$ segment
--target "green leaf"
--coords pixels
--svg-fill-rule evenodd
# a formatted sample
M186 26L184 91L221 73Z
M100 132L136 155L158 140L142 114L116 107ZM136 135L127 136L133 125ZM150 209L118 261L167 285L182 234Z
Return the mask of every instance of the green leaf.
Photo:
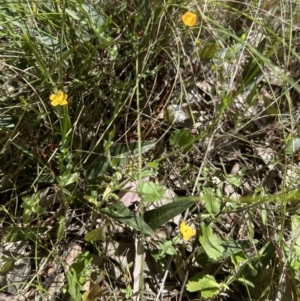
M241 187L242 183L242 181L241 177L237 177L230 174L227 174L225 178L226 182L233 185L238 188Z
M251 286L249 287L255 288L255 285L251 282L244 278L238 278L237 280L246 286Z
M227 258L231 256L233 260L238 260L240 255L235 255L238 254L242 254L246 248L250 248L253 244L257 243L257 240L250 241L248 240L245 240L241 241L223 241L221 244L224 249L223 253L222 254L218 260ZM209 257L202 246L202 248L197 249L195 256L196 261L201 265L205 265L210 264L216 262L216 260ZM233 257L236 256L238 257Z
M159 163L155 161L151 161L153 162L148 162L148 164L147 164L149 168L154 168L152 169L157 170L159 166Z
M210 298L218 294L220 289L222 286L222 284L217 283L215 279L212 275L204 275L200 273L198 273L193 277L189 280L186 286L187 291L192 292L202 291L201 292L201 296L205 298Z
M205 188L203 190L203 199L205 202L206 208L210 214L214 216L219 213L220 209L220 201L216 199L211 189Z
M58 183L60 186L61 187L66 187L66 186L74 183L77 182L80 176L79 177L79 173L75 173L71 174L70 173L66 171L63 175L58 177Z
M84 195L83 198L84 199L86 200L97 207L99 207L99 201L97 201L97 199L95 197L87 195Z
M105 214L114 219L116 219L125 224L148 235L153 235L154 233L153 231L145 221L140 217L136 215L126 207L123 203L119 202L117 202L111 206L107 207L109 208L100 209L101 213Z
M286 154L289 155L294 155L298 150L299 152L300 146L300 138L294 137L296 138L290 138L286 143L284 149Z
M61 241L64 236L65 230L65 217L63 216L59 216L57 219L57 227L58 225L57 233L57 237L58 241Z
M93 6L86 3L85 3L81 5L83 6L82 7L86 12L89 16L90 20L91 20L93 25L97 28L101 27L104 23L104 21L100 15L98 13L93 7Z
M212 233L212 228L203 224L202 224L200 228L200 237L199 239L202 246L208 256L214 260L217 260L222 257L222 254L224 250L222 243L223 241L216 235Z
M177 130L174 132L172 134L170 138L170 145L176 148L184 147L185 145L189 144L189 146L184 148L185 151L188 151L192 146L190 143L193 141L194 137L186 128L182 128L184 129Z
M242 263L246 261L248 257L247 257L248 255L243 251L238 252L237 254L233 254L231 257L231 262L234 264L235 268L239 269L240 268Z
M80 21L81 17L79 16L77 12L75 12L67 8L65 8L65 13L69 15L72 19L76 21Z
M163 243L159 243L160 249L161 247L161 252L169 255L176 255L177 253L177 252L174 247L172 241L168 241L167 240L163 241Z
M203 48L198 52L199 56L201 59L202 60L208 61L214 58L215 55L219 49L219 46L213 41L209 41L211 42L207 42Z
M86 281L87 276L89 276L91 272L92 271L88 268L93 259L89 252L85 252L87 253L81 254L79 255L76 260L70 267L66 274L68 282L69 288L68 286L68 291L73 299L74 301L81 300L82 300L82 297L80 292L82 288Z
M12 266L14 262L14 260L12 258L2 255L0 259L0 275L2 274L6 274L10 269Z
M194 201L188 200L178 200L180 201L175 201L154 209L145 212L144 217L145 222L154 230L155 230L159 227L173 218L187 209L195 203Z
M142 182L138 184L137 191L141 197L142 197L145 202L152 202L157 201L162 198L164 194L164 188L151 181L147 181L149 182Z
M84 239L86 241L98 241L103 239L104 234L105 230L105 226L101 227L94 229L89 232L85 234Z

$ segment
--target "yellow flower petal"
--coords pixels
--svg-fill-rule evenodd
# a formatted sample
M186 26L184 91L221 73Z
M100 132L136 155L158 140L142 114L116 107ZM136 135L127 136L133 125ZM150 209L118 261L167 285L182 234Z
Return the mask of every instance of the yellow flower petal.
M67 99L68 95L63 92L61 90L57 92L58 93L52 94L50 95L50 99L51 103L52 106L56 106L60 105L61 106L66 105L68 104Z
M197 20L197 15L194 13L188 11L184 14L183 14L181 18L184 24L188 26L194 26L196 24Z
M180 225L180 229L179 227L180 232L183 237L183 239L187 241L193 236L196 234L196 231L191 227L185 224L185 222L181 222Z

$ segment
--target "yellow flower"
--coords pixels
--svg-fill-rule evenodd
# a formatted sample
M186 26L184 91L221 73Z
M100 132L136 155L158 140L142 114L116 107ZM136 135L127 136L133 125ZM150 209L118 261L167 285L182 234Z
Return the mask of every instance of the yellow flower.
M61 90L59 91L55 94L51 94L50 97L51 104L52 106L56 106L60 105L61 106L66 105L68 104L67 99L68 95L63 92Z
M181 222L180 225L180 229L179 227L180 232L183 237L183 239L187 241L193 236L196 234L196 231L191 227L185 224L185 222Z
M188 26L194 26L196 24L197 20L197 15L194 13L188 11L184 14L183 14L181 18L184 24Z

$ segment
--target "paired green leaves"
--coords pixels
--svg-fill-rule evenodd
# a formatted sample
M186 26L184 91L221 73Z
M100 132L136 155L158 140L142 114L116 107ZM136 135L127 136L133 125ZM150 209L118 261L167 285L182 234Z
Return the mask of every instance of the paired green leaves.
M151 228L142 218L138 216L133 212L128 209L123 203L119 202L118 202L108 207L100 210L100 212L114 219L116 219L125 224L137 230L138 230L147 235L152 235L155 233L154 232Z
M155 230L160 226L167 222L173 218L177 215L181 213L194 204L194 201L185 200L183 201L176 201L167 204L155 209L145 212L144 216L143 218L138 216L133 212L128 209L122 202L118 202L106 208L100 210L100 212L129 226L147 235L153 235Z
M145 222L147 222L150 227L155 230L156 229L173 218L174 217L186 210L196 202L189 200L178 200L180 201L175 201L149 211L145 212L144 217Z

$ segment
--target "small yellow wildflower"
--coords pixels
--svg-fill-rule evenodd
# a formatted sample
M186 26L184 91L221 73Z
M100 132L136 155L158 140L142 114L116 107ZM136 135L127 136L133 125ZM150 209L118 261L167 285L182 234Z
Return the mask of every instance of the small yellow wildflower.
M194 13L188 11L184 14L183 14L181 18L184 24L188 26L190 26L190 27L195 25L197 21L197 15Z
M180 232L183 237L183 239L187 241L193 236L196 234L196 231L191 227L185 224L185 222L181 222L180 225L180 229L179 227Z
M66 105L68 104L67 99L68 95L63 92L61 90L54 94L51 94L50 97L51 105L54 106L61 106Z

